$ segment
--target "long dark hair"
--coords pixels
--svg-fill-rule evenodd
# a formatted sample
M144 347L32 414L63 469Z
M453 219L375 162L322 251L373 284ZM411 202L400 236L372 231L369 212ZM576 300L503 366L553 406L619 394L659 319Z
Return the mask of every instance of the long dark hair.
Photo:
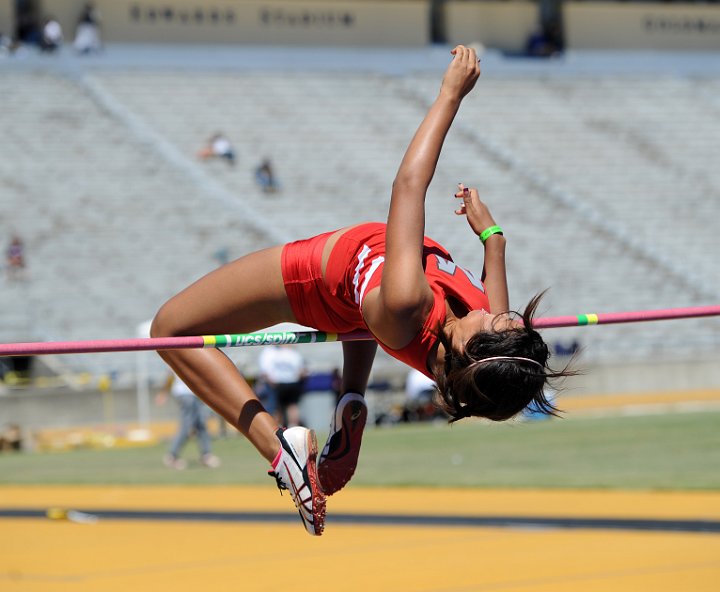
M522 318L523 326L488 332L480 332L469 339L463 353L453 350L449 340L441 329L438 336L445 349L444 367L436 369L435 376L438 388L435 404L449 415L451 422L470 416L482 417L495 421L504 421L516 415L531 404L534 411L549 415L558 415L559 411L544 393L546 385L554 380L577 374L567 366L562 371L553 371L547 365L550 353L541 335L532 328L532 319L544 293L537 295L530 301L522 314L514 313ZM499 357L486 363L481 360Z

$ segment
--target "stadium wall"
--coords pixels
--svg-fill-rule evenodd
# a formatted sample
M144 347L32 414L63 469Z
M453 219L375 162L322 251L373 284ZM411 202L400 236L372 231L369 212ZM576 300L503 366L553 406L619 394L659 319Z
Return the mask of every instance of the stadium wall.
M14 0L0 0L0 32L6 35L13 35L15 28Z
M713 51L720 49L720 6L705 4L618 3L614 2L568 2L563 5L564 24L566 44L569 49L608 49Z
M527 0L495 0L469 1L449 0L445 6L445 17L446 35L448 42L453 45L461 43L465 44L478 42L485 46L512 52L524 51L528 38L538 26L538 3Z
M429 42L429 2L425 0L219 0L209 3L202 0L95 0L102 19L103 39L108 42L228 44L368 46L422 46ZM57 17L68 37L73 30L85 0L45 0L44 9Z
M603 394L686 391L706 389L720 390L720 367L717 363L717 356L710 355L690 359L649 359L643 362L637 361L622 361L606 362L584 365L581 358L576 365L581 371L581 375L567 380L566 385L570 393L581 394Z
M209 3L202 0L95 0L102 18L104 40L110 42L293 45L364 46L422 46L430 42L430 0L219 0ZM569 49L672 50L714 51L720 49L720 4L675 3L591 2L567 1L562 8L566 45ZM522 51L529 36L539 24L538 5L532 0L447 0L444 6L444 32L449 44L481 42L485 46L513 52ZM72 38L77 19L86 0L43 0L40 4L40 15L54 15L59 21L68 39ZM0 32L14 32L15 0L0 0Z
M20 424L26 434L41 428L95 425L104 422L119 424L138 421L140 416L138 394L134 388L115 388L106 394L94 388L78 391L60 387L39 389L29 388L10 390L0 394L4 422ZM698 404L696 394L701 391L720 392L720 375L716 362L709 358L690 362L661 360L645 363L622 363L582 366L583 375L563 382L563 396L574 397L593 395L634 395L684 394L688 405ZM395 387L389 391L375 391L372 395L382 401L396 400L403 397L404 366L397 364L398 373L392 381ZM151 421L176 421L177 409L172 403L160 407L152 405L149 412ZM558 405L563 408L562 399ZM711 401L718 400L713 395Z

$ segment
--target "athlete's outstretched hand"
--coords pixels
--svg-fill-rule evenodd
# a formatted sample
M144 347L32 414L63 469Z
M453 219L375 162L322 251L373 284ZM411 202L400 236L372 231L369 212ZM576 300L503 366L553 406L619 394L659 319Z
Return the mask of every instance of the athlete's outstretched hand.
M454 57L447 69L443 79L440 92L447 95L454 100L462 100L473 88L479 77L481 72L478 58L475 50L458 44L451 52Z
M467 188L462 184L458 184L458 190L455 194L455 198L462 199L462 204L454 211L458 215L465 215L470 226L475 234L479 236L484 230L496 224L486 204L480 200L477 188Z

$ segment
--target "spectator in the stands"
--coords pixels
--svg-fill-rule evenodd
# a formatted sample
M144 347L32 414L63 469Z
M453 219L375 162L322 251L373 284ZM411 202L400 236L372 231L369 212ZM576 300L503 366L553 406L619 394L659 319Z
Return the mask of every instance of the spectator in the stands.
M540 57L544 58L557 56L562 52L563 46L562 37L560 29L557 25L549 23L549 24L540 25L528 38L526 45L526 55L530 57Z
M53 16L47 18L43 27L40 40L40 46L42 51L50 53L54 52L60 48L63 42L63 35L62 28L58 21Z
M24 244L22 240L18 235L14 235L11 239L6 251L6 275L9 280L23 279L25 273L26 265Z
M0 452L16 452L22 450L22 430L18 424L8 423L0 432Z
M264 193L275 193L278 189L278 183L271 162L269 158L265 158L258 166L255 171L255 178L258 185Z
M14 46L12 38L6 35L0 30L0 57L4 56L9 55L13 52L13 48Z
M202 148L198 153L198 157L203 160L211 158L221 158L226 160L229 164L234 165L236 160L235 151L230 141L222 132L219 132L210 137L205 147Z
M99 51L102 47L100 32L100 16L93 2L87 2L83 8L78 21L75 34L74 46L75 50L82 54L87 54Z
M435 381L416 369L410 369L406 378L405 389L406 399L402 414L403 420L407 422L427 420L437 417L443 417L434 405L434 399L437 392L437 386Z

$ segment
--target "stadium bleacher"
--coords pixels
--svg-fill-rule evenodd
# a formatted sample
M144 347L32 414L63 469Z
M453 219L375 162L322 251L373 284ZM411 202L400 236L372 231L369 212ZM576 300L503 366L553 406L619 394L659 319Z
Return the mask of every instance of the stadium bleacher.
M391 183L405 148L440 83L435 61L425 71L419 62L401 74L362 66L340 70L241 67L185 66L166 49L157 64L122 64L120 47L111 58L98 57L85 64L77 58L1 66L4 103L13 107L3 112L4 141L0 145L0 239L18 231L26 243L30 272L25 282L3 281L0 293L0 338L4 341L118 338L135 337L138 325L152 316L165 299L216 265L215 254L225 249L232 258L254 249L367 219L385 219ZM457 182L476 185L507 232L511 302L519 309L535 293L550 286L542 315L690 306L720 302L720 216L720 170L714 163L720 150L720 76L649 75L546 68L515 73L491 59L477 90L466 102L449 136L428 199L427 232L448 247L461 265L480 270L481 247L454 212L453 190ZM566 329L548 337L582 342L590 360L690 357L720 350L720 322L710 319L591 329ZM210 134L221 129L237 146L238 165L197 161L195 152ZM125 353L66 359L73 367L131 376L136 360ZM267 197L254 184L252 171L264 155L272 158L281 182L282 192ZM337 349L304 350L320 366L337 363ZM251 366L252 353L240 357Z

